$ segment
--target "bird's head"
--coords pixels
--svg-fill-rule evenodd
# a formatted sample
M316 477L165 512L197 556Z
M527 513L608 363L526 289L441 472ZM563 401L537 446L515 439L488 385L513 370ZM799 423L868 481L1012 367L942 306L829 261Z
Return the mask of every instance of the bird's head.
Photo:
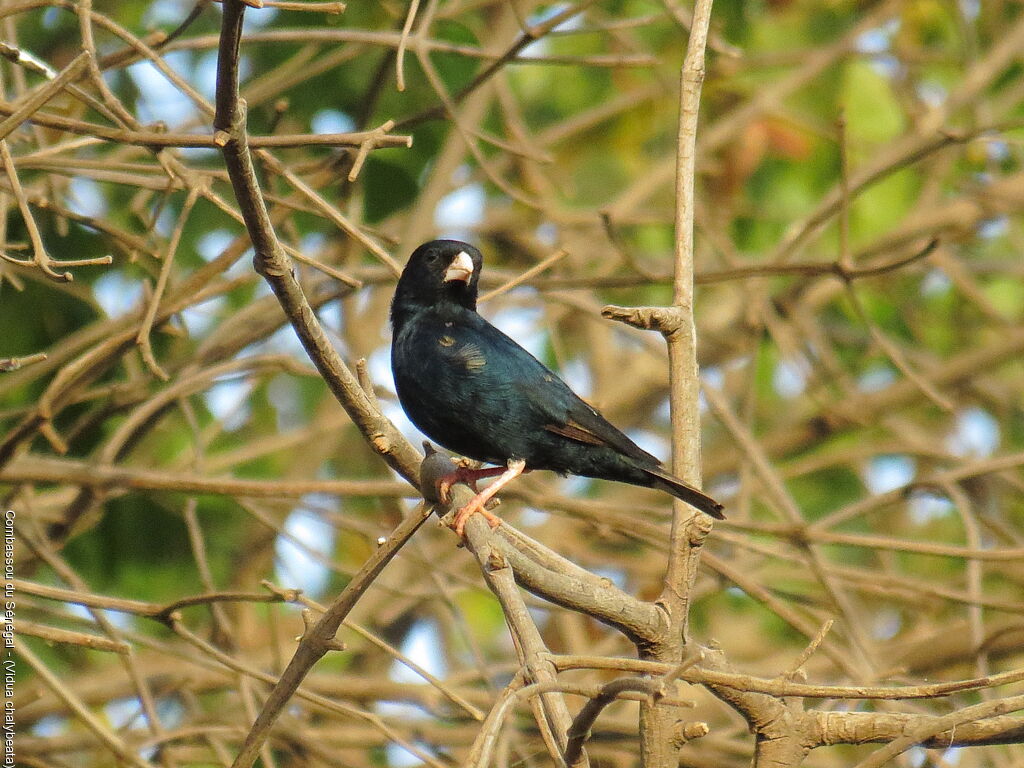
M475 311L482 258L482 254L475 247L463 242L452 240L434 240L421 245L412 254L398 282L392 307L393 318L397 308L404 306L432 306L449 302Z

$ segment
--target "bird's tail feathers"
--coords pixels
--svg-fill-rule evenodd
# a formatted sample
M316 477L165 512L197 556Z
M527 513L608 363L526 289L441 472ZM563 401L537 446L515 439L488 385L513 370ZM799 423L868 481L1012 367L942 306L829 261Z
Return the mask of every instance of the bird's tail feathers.
M725 519L723 512L723 505L704 493L686 483L659 467L652 467L644 466L640 468L651 478L651 487L663 490L717 519Z

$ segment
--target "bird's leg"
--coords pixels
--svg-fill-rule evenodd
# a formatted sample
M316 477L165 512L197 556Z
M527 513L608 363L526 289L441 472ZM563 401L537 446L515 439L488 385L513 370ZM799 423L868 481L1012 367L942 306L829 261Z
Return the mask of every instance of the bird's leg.
M502 470L498 479L478 494L455 514L453 525L456 533L462 538L466 522L472 514L479 512L487 519L492 528L500 524L501 520L486 509L485 505L499 490L525 471L525 461L521 459L510 459L506 469Z
M437 485L438 498L446 504L449 500L451 486L461 482L470 486L475 493L479 492L476 485L479 480L500 475L507 470L502 466L479 469L475 469L459 464L455 471L438 478Z

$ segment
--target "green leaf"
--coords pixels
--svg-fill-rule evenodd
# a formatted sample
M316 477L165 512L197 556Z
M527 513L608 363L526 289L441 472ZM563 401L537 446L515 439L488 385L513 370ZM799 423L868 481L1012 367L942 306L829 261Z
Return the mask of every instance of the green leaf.
M847 136L851 150L866 150L865 144L879 144L889 141L904 132L906 125L906 119L893 91L889 80L882 75L868 62L861 60L853 60L844 69L840 97L845 113Z

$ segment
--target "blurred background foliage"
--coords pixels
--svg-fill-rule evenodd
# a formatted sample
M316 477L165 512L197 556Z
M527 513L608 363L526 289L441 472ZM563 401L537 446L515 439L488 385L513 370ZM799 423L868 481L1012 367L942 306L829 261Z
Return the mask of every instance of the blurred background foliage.
M780 675L826 618L838 619L826 643L849 664L819 652L807 668L821 682L964 677L1021 665L1022 558L964 556L965 551L1019 552L1024 545L1024 259L1022 147L1024 8L1012 1L717 0L698 137L697 314L702 373L750 443L704 412L705 485L726 504L729 518L713 532L693 614L698 640L716 639L742 670ZM261 578L329 601L416 498L379 460L315 374L263 282L255 275L218 150L96 139L88 126L210 135L220 6L206 3L179 36L163 41L193 10L191 2L93 2L92 29L105 84L127 118L62 91L41 112L79 125L69 132L45 120L20 125L6 140L42 241L54 260L112 257L112 264L72 267L73 282L51 281L35 267L0 261L0 358L48 357L0 374L0 489L34 547L19 546L19 575L30 582L159 603L211 590L259 591ZM385 0L327 13L316 5L248 10L241 62L252 135L364 132L391 120L412 146L374 149L352 182L355 148L297 146L268 150L400 264L421 240L453 235L481 245L489 290L564 249L547 269L483 305L482 312L538 355L647 448L668 459L667 363L661 339L600 319L603 304L657 305L671 301L677 85L689 8L672 0L581 3L423 2L401 61L405 90L395 87L407 3ZM512 657L500 612L448 532L424 529L370 593L355 619L438 676L489 701L487 682ZM267 162L259 168L283 241L315 263L296 265L338 349L349 363L364 357L382 408L414 441L419 438L397 407L388 370L387 310L396 275ZM531 475L501 508L509 521L645 599L660 590L670 504L654 493L596 482ZM4 115L44 79L33 60L59 71L81 51L83 4L25 1L0 6L0 39L27 59L0 61ZM384 681L423 687L385 651L355 633L317 672L346 670L380 685L377 694L333 693L398 723L416 722L425 751L459 758L465 713L390 692ZM185 612L189 627L251 664L278 671L300 626L295 610L244 601ZM29 645L133 745L145 741L138 703L116 655L28 638ZM245 724L233 681L180 671L158 697L166 728L212 719ZM60 707L25 693L26 743L45 756L44 737L65 745L65 764L106 764L104 754ZM630 655L629 644L594 622L537 604L548 646L560 652ZM147 676L195 652L158 622L130 613L113 614ZM419 760L374 734L323 736L349 764L407 765ZM0 176L3 254L31 259L31 239L9 174ZM78 605L25 596L20 615L37 623L95 632L97 619ZM695 765L746 763L745 732L723 728L682 754ZM631 721L631 703L609 712L603 764L628 765L636 747L613 726ZM216 763L228 739L171 741L171 764ZM962 765L1017 765L1020 748L988 747L945 758ZM148 333L162 377L133 340L155 295L171 312ZM858 749L844 746L823 755L817 765L850 765ZM385 481L371 492L339 492L334 480ZM67 386L60 379L89 354L100 363ZM51 420L37 419L43 393L63 393ZM725 707L707 700L712 723L739 723ZM264 485L218 489L226 477ZM102 100L95 82L82 78L80 89ZM103 346L119 332L130 340L116 349ZM143 39L156 60L132 53ZM909 766L941 759L921 752ZM301 492L274 484L306 481Z

